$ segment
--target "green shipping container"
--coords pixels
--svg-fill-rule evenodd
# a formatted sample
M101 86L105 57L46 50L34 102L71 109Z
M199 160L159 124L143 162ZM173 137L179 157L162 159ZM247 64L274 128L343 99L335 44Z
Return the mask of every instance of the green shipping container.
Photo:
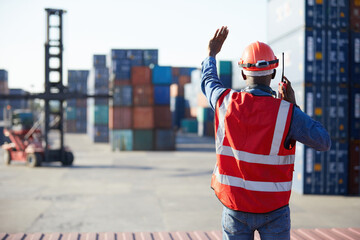
M184 132L191 133L197 133L198 131L198 124L197 119L182 119L181 122L181 127Z
M176 141L175 132L174 130L170 129L156 129L155 132L155 149L158 150L175 150Z
M119 150L120 151L132 151L133 149L133 131L129 129L125 129L127 130L114 130L110 131L110 142L112 150L113 151Z
M66 119L69 120L75 120L77 118L77 114L76 107L71 106L70 108L69 105L66 109Z
M109 109L108 105L95 105L94 108L95 120L95 124L108 124L109 120Z
M232 62L230 61L220 61L219 64L219 75L231 75L232 73Z
M154 150L154 131L152 130L134 130L133 133L133 150Z

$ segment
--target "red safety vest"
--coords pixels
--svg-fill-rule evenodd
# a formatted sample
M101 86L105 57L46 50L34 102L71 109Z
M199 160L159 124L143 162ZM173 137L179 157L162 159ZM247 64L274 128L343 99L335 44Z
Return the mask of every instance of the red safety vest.
M266 96L257 96L244 92L236 92L227 88L217 102L215 118L215 135L217 162L212 177L212 187L220 201L228 208L239 211L255 213L266 213L277 209L288 204L290 198L295 155L295 145L289 150L283 146L290 126L293 108L293 104L286 101Z

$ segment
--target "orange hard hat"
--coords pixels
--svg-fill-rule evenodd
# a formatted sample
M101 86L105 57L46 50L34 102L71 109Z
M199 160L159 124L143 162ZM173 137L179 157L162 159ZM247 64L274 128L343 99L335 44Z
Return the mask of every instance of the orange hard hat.
M252 43L246 47L238 64L242 68L247 71L262 71L274 69L278 67L279 61L274 54L274 53L270 46L262 42L257 41L253 43Z

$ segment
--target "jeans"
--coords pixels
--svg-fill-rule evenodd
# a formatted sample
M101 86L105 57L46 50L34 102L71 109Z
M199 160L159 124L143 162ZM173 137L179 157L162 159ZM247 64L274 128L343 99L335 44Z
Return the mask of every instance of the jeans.
M261 214L257 213L248 213L236 211L223 207L222 224L223 240L254 240L254 232L256 229L259 233L262 240L271 240L290 239L290 230L291 226L290 219L290 212L289 205L268 213Z

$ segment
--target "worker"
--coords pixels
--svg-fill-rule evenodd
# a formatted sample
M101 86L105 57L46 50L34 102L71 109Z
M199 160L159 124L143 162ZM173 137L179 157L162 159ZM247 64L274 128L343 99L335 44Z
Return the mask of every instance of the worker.
M208 46L208 56L202 63L202 72L201 87L211 107L215 112L215 140L217 161L212 177L211 185L217 197L223 205L222 224L223 240L242 239L253 239L255 229L259 232L261 239L290 239L290 216L289 201L291 190L295 156L295 143L298 141L318 151L326 151L330 149L331 141L328 133L320 123L313 120L297 106L294 91L290 81L284 76L285 84L280 86L278 90L280 97L270 87L270 82L275 77L278 60L269 45L261 42L255 42L246 47L240 60L241 74L246 83L246 88L239 91L224 88L217 74L216 61L216 56L220 51L229 31L227 27L223 26L216 31Z

